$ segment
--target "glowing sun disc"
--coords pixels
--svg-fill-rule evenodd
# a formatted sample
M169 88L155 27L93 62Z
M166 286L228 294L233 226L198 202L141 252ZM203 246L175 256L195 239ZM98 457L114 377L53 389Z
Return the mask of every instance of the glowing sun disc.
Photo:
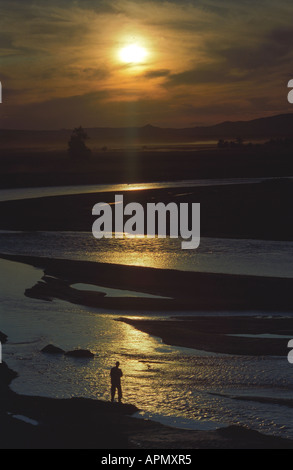
M124 47L120 52L120 58L123 62L128 63L138 63L142 62L145 58L147 54L147 51L142 47L134 44Z

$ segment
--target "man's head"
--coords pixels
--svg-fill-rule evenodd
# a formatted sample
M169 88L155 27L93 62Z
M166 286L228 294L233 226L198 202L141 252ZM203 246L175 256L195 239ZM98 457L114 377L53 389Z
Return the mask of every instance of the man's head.
M116 363L116 367L118 368L120 364L118 360Z

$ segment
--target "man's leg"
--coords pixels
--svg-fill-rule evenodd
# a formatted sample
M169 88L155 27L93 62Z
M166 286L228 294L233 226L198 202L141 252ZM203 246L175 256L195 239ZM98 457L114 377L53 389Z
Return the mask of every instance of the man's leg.
M118 401L121 402L122 396L122 390L121 385L118 385L117 390L118 388Z
M113 384L111 387L111 402L113 402L114 401L115 391L116 388Z

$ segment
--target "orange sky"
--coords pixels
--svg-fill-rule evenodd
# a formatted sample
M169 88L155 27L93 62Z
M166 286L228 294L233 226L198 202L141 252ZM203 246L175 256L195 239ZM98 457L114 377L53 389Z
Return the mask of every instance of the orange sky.
M161 1L66 1L40 1L0 0L0 53L1 59L0 78L3 88L3 102L0 106L0 128L65 128L81 124L85 127L143 125L148 123L164 127L187 127L212 124L226 120L244 120L292 111L292 107L287 100L287 83L293 76L292 65L293 45L293 2L289 0L262 0L255 2L249 0ZM121 49L131 44L145 48L146 55L141 63L124 63L120 57Z

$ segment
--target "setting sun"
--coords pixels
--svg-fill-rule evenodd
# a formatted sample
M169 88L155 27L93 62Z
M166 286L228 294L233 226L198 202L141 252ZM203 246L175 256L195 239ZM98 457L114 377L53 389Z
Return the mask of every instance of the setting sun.
M146 49L142 47L135 44L131 44L121 49L119 54L121 61L122 61L126 63L139 63L143 61L146 57L147 53Z

